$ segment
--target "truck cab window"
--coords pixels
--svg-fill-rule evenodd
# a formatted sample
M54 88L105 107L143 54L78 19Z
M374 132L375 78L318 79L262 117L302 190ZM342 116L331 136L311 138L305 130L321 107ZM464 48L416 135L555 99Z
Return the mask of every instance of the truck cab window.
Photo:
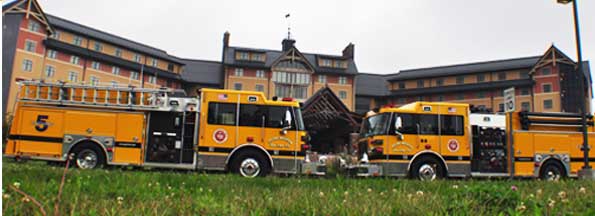
M411 114L409 114L395 113L395 117L392 119L393 123L390 125L395 125L396 118L399 117L401 120L401 127L397 128L398 132L402 134L417 134L415 115ZM392 129L391 127L391 134L396 134L393 127Z
M388 114L378 114L380 115L375 115L365 119L363 126L363 132L366 132L361 136L366 137L378 135L383 135L387 134L388 130L388 122L390 115Z
M236 104L222 103L209 103L208 110L208 118L207 120L208 124L229 125L235 125L236 117Z

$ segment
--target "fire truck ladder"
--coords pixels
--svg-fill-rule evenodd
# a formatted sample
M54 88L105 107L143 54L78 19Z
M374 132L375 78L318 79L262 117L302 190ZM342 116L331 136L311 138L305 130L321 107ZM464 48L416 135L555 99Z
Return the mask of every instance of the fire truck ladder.
M36 81L22 81L18 83L20 89L19 100L25 102L32 102L59 105L74 105L79 106L102 107L137 110L151 110L168 109L168 98L174 91L170 89L157 89L137 88L132 86L126 87L100 86L95 86L60 82L58 83L48 83Z

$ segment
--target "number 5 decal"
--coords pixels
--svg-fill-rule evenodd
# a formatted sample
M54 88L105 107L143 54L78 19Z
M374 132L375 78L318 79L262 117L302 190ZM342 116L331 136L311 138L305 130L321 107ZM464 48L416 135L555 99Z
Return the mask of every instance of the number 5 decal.
M49 125L47 122L48 116L46 115L38 115L37 118L37 120L35 124L35 129L40 132L46 131Z

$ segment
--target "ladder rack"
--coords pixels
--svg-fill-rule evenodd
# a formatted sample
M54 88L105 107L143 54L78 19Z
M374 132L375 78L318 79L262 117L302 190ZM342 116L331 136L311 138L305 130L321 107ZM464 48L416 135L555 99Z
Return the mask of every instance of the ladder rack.
M18 97L18 101L58 105L68 105L108 108L140 110L169 110L168 99L169 101L169 94L173 94L175 90L169 89L159 89L137 88L132 86L128 87L98 86L60 82L56 83L49 83L37 81L20 81L18 84L21 91Z

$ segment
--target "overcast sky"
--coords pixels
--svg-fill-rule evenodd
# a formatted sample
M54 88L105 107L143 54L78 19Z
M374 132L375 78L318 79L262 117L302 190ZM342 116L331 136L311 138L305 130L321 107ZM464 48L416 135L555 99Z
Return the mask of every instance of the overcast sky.
M287 25L285 14L290 13L291 32L298 48L303 52L310 52L339 55L344 47L351 42L355 44L355 57L359 72L380 73L391 73L406 69L529 56L540 55L553 43L568 55L576 60L576 55L571 5L556 4L556 0L447 0L397 0L375 1L315 0L230 1L222 0L216 1L100 0L39 0L45 12L165 50L170 54L180 57L213 60L221 60L222 34L228 30L231 34L231 46L237 46L275 49L281 49L281 40L286 37ZM584 60L592 60L595 56L595 0L580 0L579 5Z

